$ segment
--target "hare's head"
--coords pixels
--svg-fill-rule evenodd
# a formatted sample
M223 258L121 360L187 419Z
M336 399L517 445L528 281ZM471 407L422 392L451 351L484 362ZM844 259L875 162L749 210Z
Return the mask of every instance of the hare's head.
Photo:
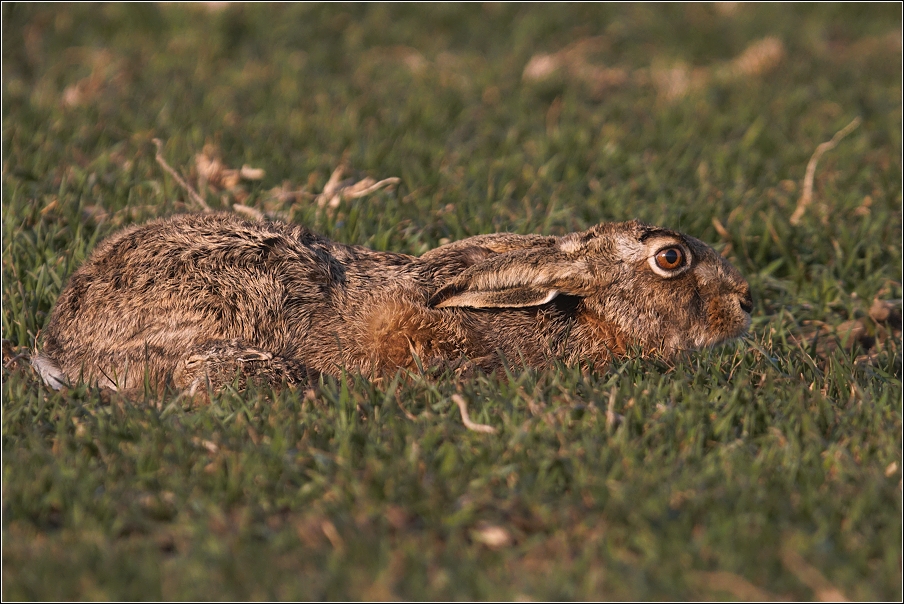
M584 232L573 233L538 246L530 246L493 255L469 267L435 293L429 302L435 307L512 308L545 305L561 294L581 298L580 312L589 313L647 352L669 356L679 351L710 346L742 335L749 326L752 301L749 286L737 270L710 247L697 239L669 230L632 221L598 225Z

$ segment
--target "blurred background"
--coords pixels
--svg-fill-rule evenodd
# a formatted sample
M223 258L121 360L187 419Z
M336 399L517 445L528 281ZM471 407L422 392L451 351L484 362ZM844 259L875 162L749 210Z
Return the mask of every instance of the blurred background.
M740 3L649 5L372 4L272 5L150 3L137 5L39 6L13 4L3 9L4 156L8 175L57 184L65 173L70 187L93 174L92 201L116 211L126 196L109 190L111 181L137 189L135 195L149 201L144 181L158 178L157 166L146 161L152 137L163 139L170 164L195 171L194 157L206 147L228 166L264 168L267 176L250 187L254 196L277 185L317 193L340 162L377 178L400 176L399 202L380 223L341 232L359 241L378 239L374 230L397 229L408 219L429 238L462 236L490 230L569 230L604 220L635 217L711 235L712 214L724 222L735 207L751 203L749 211L792 213L807 162L816 147L858 116L864 121L843 150L825 158L818 185L839 187L813 216L854 212L868 194L875 204L898 203L894 182L899 182L901 29L899 12L893 4L751 5ZM300 219L312 220L299 206Z

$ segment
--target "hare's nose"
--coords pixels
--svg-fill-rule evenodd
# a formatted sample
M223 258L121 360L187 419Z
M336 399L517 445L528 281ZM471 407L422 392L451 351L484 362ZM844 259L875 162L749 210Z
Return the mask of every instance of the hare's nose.
M745 312L749 314L752 312L753 307L753 303L752 296L748 285L740 293L739 301L741 309Z

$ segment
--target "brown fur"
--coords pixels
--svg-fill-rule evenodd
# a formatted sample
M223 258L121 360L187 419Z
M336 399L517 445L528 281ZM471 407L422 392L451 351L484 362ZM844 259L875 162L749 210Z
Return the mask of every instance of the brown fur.
M634 222L604 224L562 237L504 234L481 235L446 245L416 257L332 242L300 226L276 222L250 222L228 213L177 216L125 229L102 242L66 286L44 331L42 353L33 363L47 382L55 387L79 380L119 389L170 383L182 389L216 388L240 374L268 381L303 382L320 373L336 375L343 369L373 376L434 364L453 366L466 358L479 368L494 370L504 363L544 367L557 358L601 368L636 345L645 353L669 356L679 351L707 346L742 335L749 323L750 289L734 268L701 241L667 230ZM680 247L688 257L686 267L665 276L658 274L650 257L665 246Z

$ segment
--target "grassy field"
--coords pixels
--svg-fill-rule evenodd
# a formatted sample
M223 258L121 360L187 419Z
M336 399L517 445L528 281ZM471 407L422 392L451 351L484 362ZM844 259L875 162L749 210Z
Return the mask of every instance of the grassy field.
M2 384L2 571L4 599L816 599L900 600L902 593L902 45L901 12L897 4L801 5L238 5L215 10L199 5L20 5L3 3ZM418 254L447 240L496 231L561 234L603 221L636 218L682 230L722 249L751 283L755 304L750 340L695 354L674 364L630 358L597 375L569 366L461 381L398 380L377 384L352 375L292 391L227 391L202 408L175 399L131 400L83 387L51 392L31 373L26 360L66 280L99 240L124 225L198 207L155 158L154 137L163 141L162 157L216 208L240 206L303 223L340 241ZM318 197L340 164L351 179L399 177L400 183L363 197ZM473 420L495 427L495 435L465 429L455 396L467 401ZM816 150L848 126L831 150L823 147L809 186L804 176Z

